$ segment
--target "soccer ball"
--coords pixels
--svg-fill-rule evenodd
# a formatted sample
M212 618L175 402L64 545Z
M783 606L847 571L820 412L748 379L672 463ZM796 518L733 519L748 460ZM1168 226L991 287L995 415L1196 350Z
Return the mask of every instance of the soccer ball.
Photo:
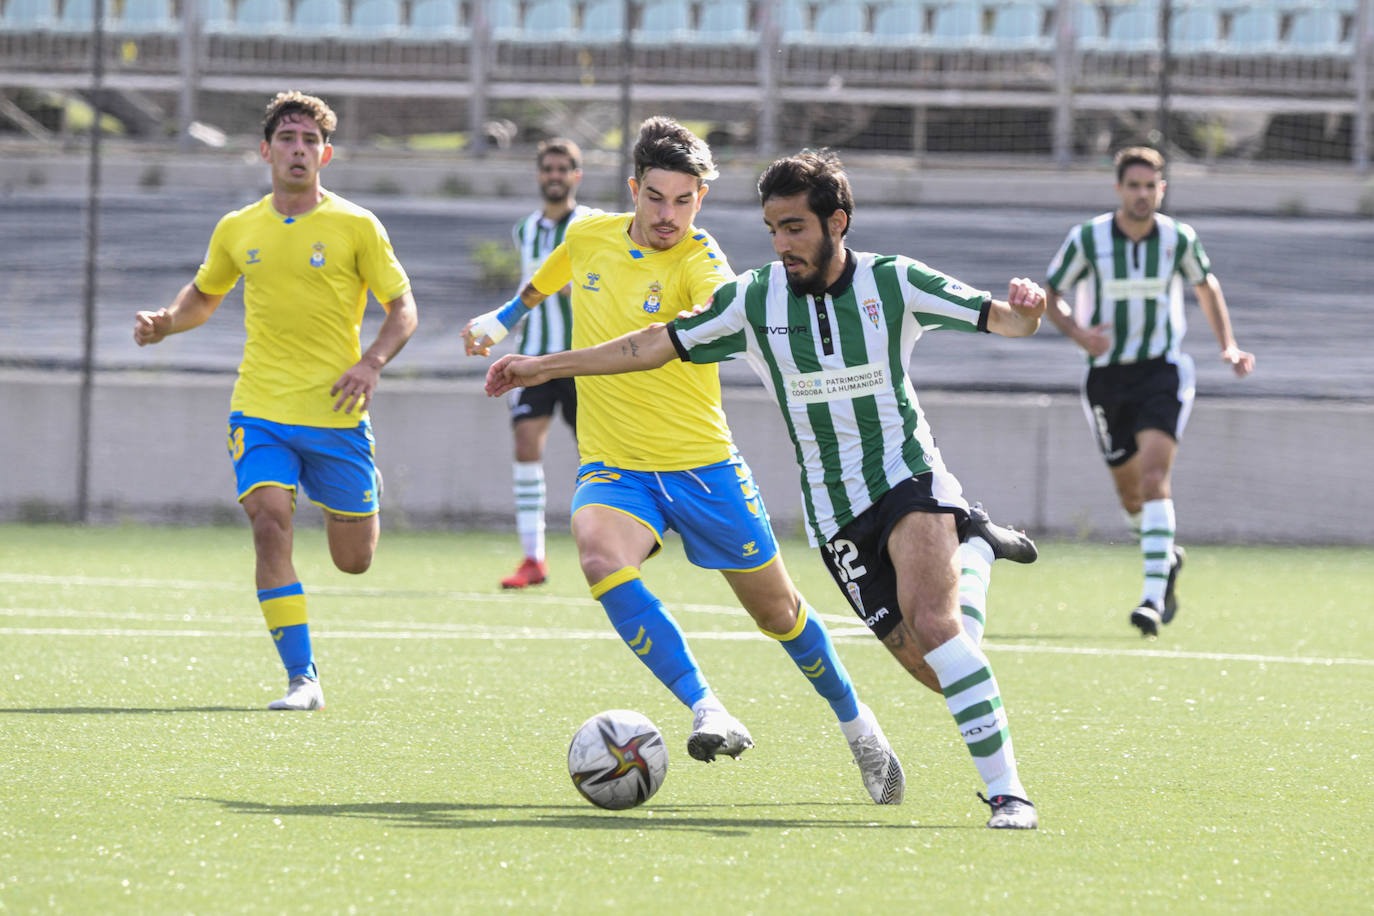
M568 768L574 785L587 800L600 807L615 810L628 809L647 801L662 784L668 766L668 752L662 735L652 722L642 714L627 710L607 710L591 717L578 728L573 737L568 751Z

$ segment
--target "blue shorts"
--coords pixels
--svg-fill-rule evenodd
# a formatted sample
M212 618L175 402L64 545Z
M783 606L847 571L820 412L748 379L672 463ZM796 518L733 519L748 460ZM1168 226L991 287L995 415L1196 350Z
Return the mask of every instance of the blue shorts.
M239 502L253 490L263 486L279 486L294 492L298 484L304 488L306 498L330 512L341 515L368 516L379 512L379 479L374 460L375 444L369 420L362 420L353 428L332 428L279 423L236 413L230 415L228 430L228 450L235 469Z
M649 556L660 550L665 530L672 529L680 534L688 561L702 568L729 571L750 571L767 565L778 555L778 548L765 507L747 463L737 454L725 461L692 470L655 472L618 469L597 461L581 465L572 502L572 515L589 504L611 508L638 520L655 533L658 544Z

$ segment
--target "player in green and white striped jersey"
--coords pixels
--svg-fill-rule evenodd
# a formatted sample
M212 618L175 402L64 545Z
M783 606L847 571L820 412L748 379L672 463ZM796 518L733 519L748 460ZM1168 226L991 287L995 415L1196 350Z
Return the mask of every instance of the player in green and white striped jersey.
M842 245L853 210L852 193L838 158L828 153L805 153L773 162L758 181L763 214L780 259L718 288L710 303L689 315L589 348L534 360L506 356L489 370L487 389L492 396L520 383L564 375L606 374L653 368L677 357L706 364L739 355L747 358L775 395L796 448L809 533L856 612L913 677L943 695L988 790L992 827L1035 828L1039 820L1019 777L999 688L980 645L982 617L961 616L961 568L982 566L979 602L985 599L987 571L996 555L1029 563L1035 547L1022 535L994 526L977 507L970 511L956 478L945 468L905 369L914 344L925 331L944 328L1024 337L1035 332L1045 303L1043 290L1028 278L1011 280L1007 301L1000 301L907 257L854 253Z
M510 392L509 401L514 441L513 479L517 530L525 556L520 566L501 582L506 589L540 584L546 580L545 533L546 486L542 458L553 414L560 406L564 420L575 433L577 400L574 382L568 378ZM521 257L522 289L551 251L562 242L569 223L592 210L576 203L575 194L581 179L581 150L571 139L555 138L540 143L535 161L543 206L515 224L512 235ZM516 352L533 356L570 349L572 330L571 290L565 288L531 309L524 320Z
M1142 597L1129 619L1146 636L1156 636L1161 625L1171 622L1179 606L1174 586L1186 554L1175 542L1176 524L1170 477L1178 442L1189 417L1195 393L1193 360L1180 349L1185 330L1183 280L1190 284L1220 346L1220 357L1242 378L1254 368L1254 355L1238 349L1219 282L1193 228L1157 211L1165 190L1163 157L1154 149L1135 147L1122 150L1114 160L1121 207L1072 228L1049 268L1047 315L1055 326L1087 352L1089 365L1084 382L1082 406L1112 475L1120 502L1141 547L1144 570ZM1073 288L1076 293L1072 312L1060 298Z

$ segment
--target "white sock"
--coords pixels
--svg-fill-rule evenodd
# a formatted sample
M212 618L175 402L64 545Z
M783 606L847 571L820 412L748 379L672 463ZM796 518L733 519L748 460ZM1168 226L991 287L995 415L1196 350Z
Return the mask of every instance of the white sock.
M986 657L965 633L961 633L925 655L925 661L936 674L949 708L972 756L980 776L987 786L988 798L1006 794L1026 799L1025 791L1019 779L1007 719L996 680Z
M513 471L517 530L525 556L542 561L545 557L545 521L546 487L542 462L514 462Z
M876 718L868 707L862 703L857 703L859 715L855 718L846 722L838 723L847 741L852 742L863 736L875 733Z
M1123 511L1123 515L1126 522L1131 533L1138 538L1140 534L1142 526L1142 511L1130 512Z
M1144 583L1141 602L1149 601L1162 610L1175 538L1175 513L1172 499L1159 499L1145 502L1142 507L1140 543L1144 572Z
M983 538L975 536L960 545L957 556L961 571L959 576L958 591L963 627L975 644L981 644L986 624L987 595L990 583L990 576L994 555L992 548Z

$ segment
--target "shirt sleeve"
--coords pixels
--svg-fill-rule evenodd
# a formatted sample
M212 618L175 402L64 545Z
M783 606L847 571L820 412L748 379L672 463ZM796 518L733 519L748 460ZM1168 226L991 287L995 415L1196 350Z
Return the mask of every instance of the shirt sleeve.
M708 305L701 313L685 318L678 318L668 324L669 334L681 360L699 364L719 362L730 359L747 350L746 284L742 278L729 281L715 289L707 301Z
M375 216L370 216L362 231L363 235L358 254L358 266L360 275L380 303L389 303L410 290L410 283L407 275L396 256L385 228Z
M554 248L536 272L530 281L538 291L547 297L560 291L572 281L571 259L567 248L568 244L567 239Z
M1190 226L1180 225L1178 261L1178 269L1188 283L1195 286L1204 282L1210 273L1210 262L1194 230Z
M1056 294L1062 294L1081 280L1090 267L1081 242L1081 232L1086 231L1081 227L1075 227L1069 233L1049 266L1047 274L1047 284Z
M220 220L212 234L205 257L194 278L194 284L201 293L214 296L226 295L236 284L241 272L230 252L227 238L231 231L227 224L228 216Z
M920 322L923 329L950 329L968 331L985 330L986 310L992 297L988 291L967 286L960 281L920 262L903 258L898 264L905 269L898 271L908 289L904 290L909 313Z
M685 266L686 272L686 287L692 307L706 303L721 285L733 279L735 275L723 253L710 235L701 231L696 239L702 243L702 251L689 258Z

